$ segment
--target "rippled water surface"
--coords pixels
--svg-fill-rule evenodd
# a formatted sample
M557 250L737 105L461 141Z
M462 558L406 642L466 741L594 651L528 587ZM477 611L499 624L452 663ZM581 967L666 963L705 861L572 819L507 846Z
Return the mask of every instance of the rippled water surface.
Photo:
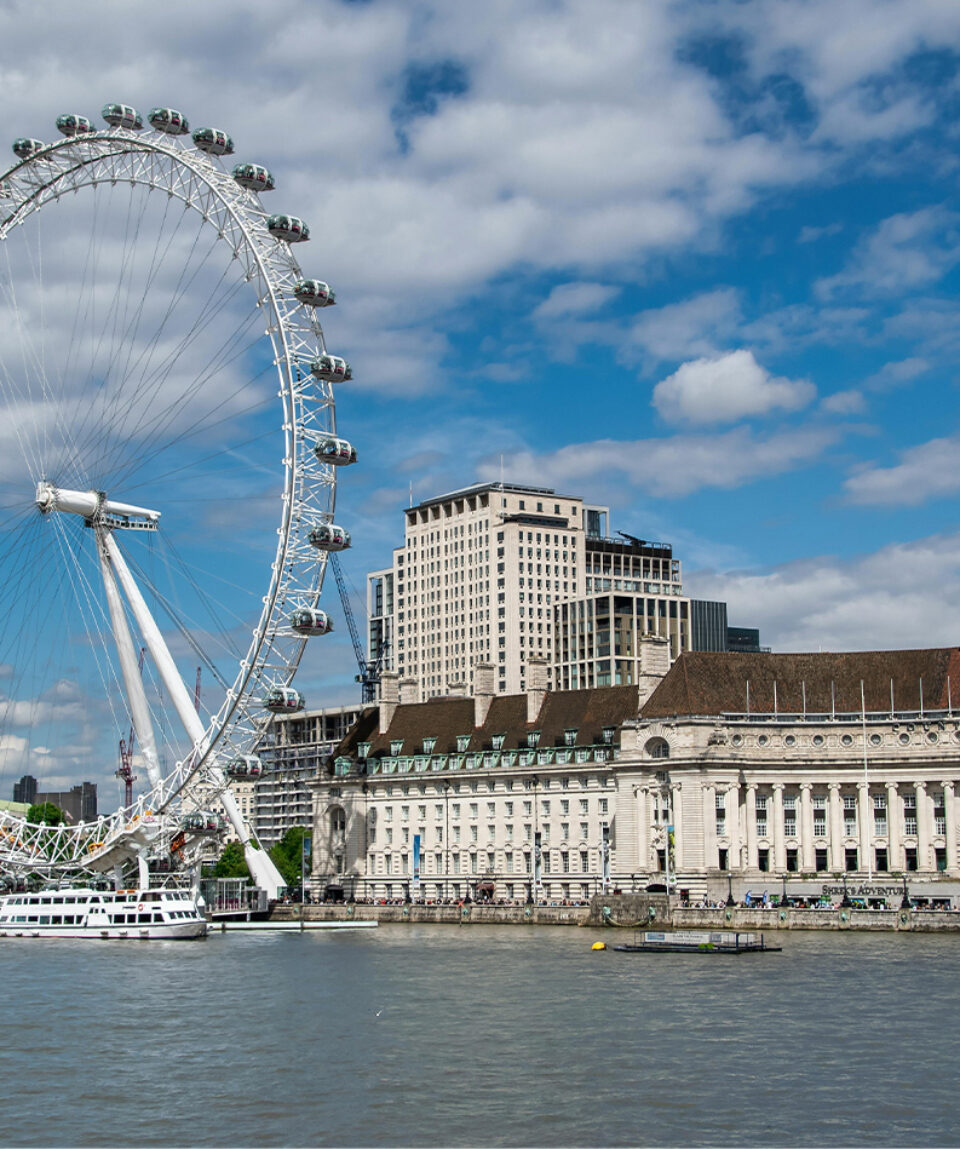
M637 955L590 951L598 932L570 928L395 926L360 933L217 934L201 944L6 941L0 947L4 1004L0 1067L5 1088L1 1142L7 1145L857 1145L953 1145L960 1141L958 937L783 933L784 953L760 955Z

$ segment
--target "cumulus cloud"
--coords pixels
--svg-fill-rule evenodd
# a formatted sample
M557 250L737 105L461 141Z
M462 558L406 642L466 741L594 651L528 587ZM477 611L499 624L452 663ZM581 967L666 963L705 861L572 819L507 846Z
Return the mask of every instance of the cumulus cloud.
M928 441L900 452L900 463L891 467L866 466L849 477L844 485L847 502L866 506L917 506L932 499L950 496L960 491L960 473L956 465L957 454L960 449L960 434Z
M819 427L784 432L759 438L744 428L708 435L679 435L667 438L629 441L606 440L570 445L552 453L514 452L508 459L507 479L565 487L578 482L617 473L643 493L665 497L682 497L704 488L733 489L767 476L780 474L812 463L841 438L839 429ZM499 478L499 462L489 458L478 469L480 477L489 480Z
M760 627L762 643L781 651L900 649L957 644L960 639L960 534L947 534L883 547L876 552L847 559L827 555L755 571L685 571L685 590L696 597L727 601L730 624Z
M775 410L793 411L806 406L815 397L816 389L809 381L774 377L757 361L750 350L742 349L712 358L701 358L684 364L675 372L656 385L652 402L667 421L702 425L735 421L743 418L766 415Z

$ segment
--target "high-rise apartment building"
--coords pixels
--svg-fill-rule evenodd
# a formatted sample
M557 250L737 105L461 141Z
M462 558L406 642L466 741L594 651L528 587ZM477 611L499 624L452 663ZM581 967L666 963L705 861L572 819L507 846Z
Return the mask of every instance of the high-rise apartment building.
M494 666L496 693L513 694L526 690L528 659L545 660L549 687L636 682L639 671L640 636L654 633L669 641L672 658L690 647L687 601L682 598L680 567L669 546L628 537L608 538L609 510L547 488L486 482L430 499L405 510L405 545L395 550L393 566L368 575L369 657L375 661L384 642L389 643L383 667L414 683L418 700L451 693L474 693L474 667L483 662ZM623 616L623 601L630 600L630 639L614 638L617 657L611 662L610 638L601 643L598 628L612 591L618 596L605 613ZM558 611L559 604L571 605L565 613Z

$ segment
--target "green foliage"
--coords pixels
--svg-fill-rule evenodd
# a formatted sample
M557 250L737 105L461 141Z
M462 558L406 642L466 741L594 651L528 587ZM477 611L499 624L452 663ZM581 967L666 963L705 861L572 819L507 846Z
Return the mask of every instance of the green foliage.
M281 840L272 847L269 852L270 856L280 872L287 886L292 888L301 885L301 856L304 836L309 832L303 827L293 827L286 832ZM307 873L309 873L309 858L307 864Z
M231 842L225 846L213 870L213 878L244 878L249 879L250 875L244 856L243 848L239 842Z
M52 802L45 802L29 806L27 814L27 821L34 824L58 825L64 822L65 818L62 810Z

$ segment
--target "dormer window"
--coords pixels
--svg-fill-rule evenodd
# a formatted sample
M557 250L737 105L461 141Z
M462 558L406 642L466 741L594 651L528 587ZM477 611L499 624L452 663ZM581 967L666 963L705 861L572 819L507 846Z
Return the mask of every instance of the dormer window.
M502 734L496 734L492 736L492 748L494 751L498 751L502 750L505 739L505 734L501 733Z
M357 749L358 757L362 759L368 758L371 747L371 743L368 741L364 741L357 744Z
M466 751L472 735L467 734L465 735L459 735L456 737L457 753L462 753Z
M397 757L401 754L403 747L403 739L395 739L390 741L390 750L391 756Z
M603 726L601 734L603 743L608 744L612 744L616 730L616 726Z
M432 754L436 743L436 737L425 737L423 740L423 754Z
M530 748L535 748L538 746L540 738L540 730L527 732L527 746Z
M564 730L564 745L568 747L575 746L578 732L578 728L569 728Z

